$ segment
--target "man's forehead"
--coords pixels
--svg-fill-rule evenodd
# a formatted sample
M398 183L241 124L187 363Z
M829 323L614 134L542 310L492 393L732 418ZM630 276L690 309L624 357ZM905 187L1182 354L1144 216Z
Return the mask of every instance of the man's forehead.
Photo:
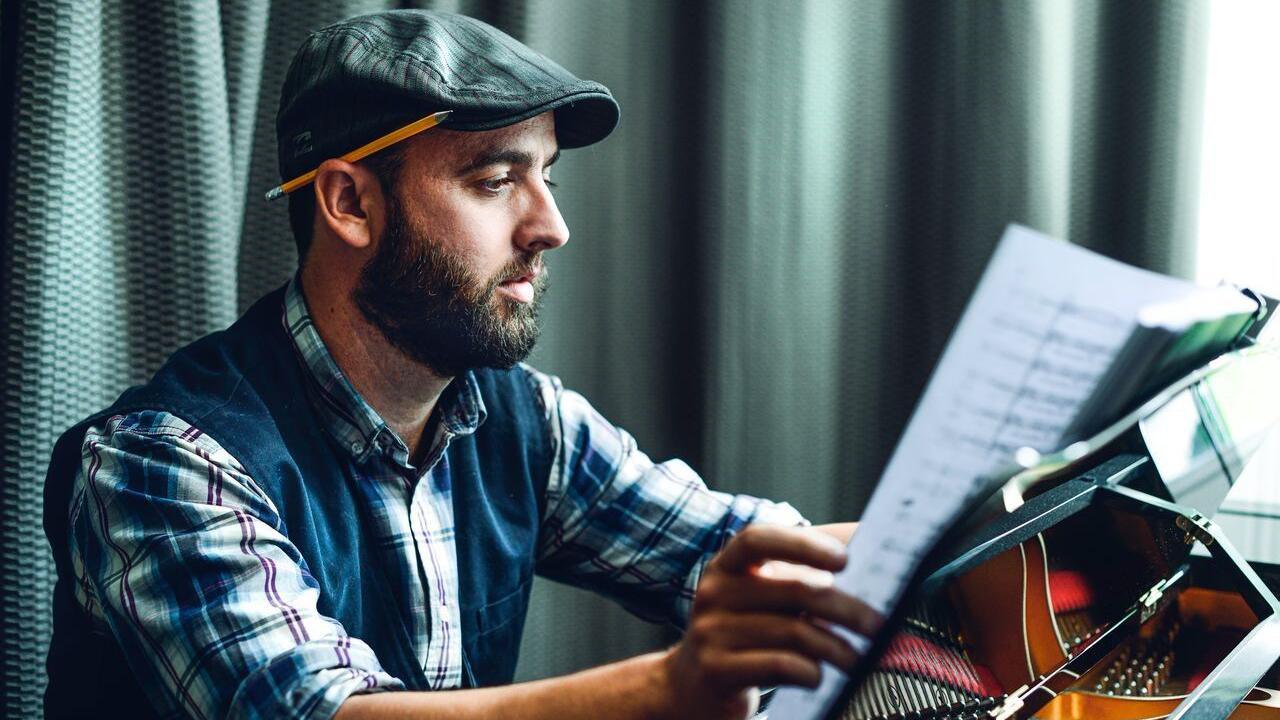
M517 150L536 156L542 155L546 159L558 153L553 115L549 112L512 125L488 131L460 131L444 128L432 138L429 132L420 136L426 141L417 145L419 150L451 165L458 166L472 163L477 159L505 150Z

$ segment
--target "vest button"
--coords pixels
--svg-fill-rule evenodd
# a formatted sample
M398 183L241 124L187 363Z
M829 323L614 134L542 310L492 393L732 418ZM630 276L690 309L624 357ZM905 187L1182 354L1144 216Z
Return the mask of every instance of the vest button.
M350 449L353 454L359 454L363 452L364 446L361 442L357 441L352 441L350 445Z

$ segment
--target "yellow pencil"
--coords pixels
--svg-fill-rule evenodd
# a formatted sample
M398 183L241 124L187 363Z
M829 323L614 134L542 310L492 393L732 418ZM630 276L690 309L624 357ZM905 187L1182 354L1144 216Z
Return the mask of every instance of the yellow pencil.
M342 156L342 160L354 163L393 144L417 134L441 123L450 115L451 111L443 111L434 113L376 139ZM293 191L311 182L317 172L313 170L268 191L265 196L267 200L273 200Z

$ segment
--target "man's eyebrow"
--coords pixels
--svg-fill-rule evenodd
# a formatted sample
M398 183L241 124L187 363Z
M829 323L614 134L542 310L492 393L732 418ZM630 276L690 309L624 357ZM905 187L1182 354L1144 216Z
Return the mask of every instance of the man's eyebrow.
M480 169L491 166L501 164L530 167L534 164L534 155L526 151L512 148L495 148L483 151L471 158L469 162L458 171L458 175L465 175ZM544 165L544 169L554 164L560 158L560 152L558 148Z

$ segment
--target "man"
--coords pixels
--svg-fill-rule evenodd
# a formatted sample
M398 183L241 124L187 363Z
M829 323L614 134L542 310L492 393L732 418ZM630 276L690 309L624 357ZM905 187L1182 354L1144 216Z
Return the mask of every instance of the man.
M752 711L755 685L817 682L820 661L848 666L856 656L828 622L869 633L877 620L865 606L831 588L851 525L809 529L789 506L712 492L681 462L654 464L582 398L520 362L534 345L538 299L547 282L543 254L565 244L569 233L550 193L550 170L561 149L598 142L617 124L618 107L605 87L582 80L494 29L459 15L397 10L348 20L310 35L288 72L278 117L281 172L285 181L314 170L314 179L289 197L302 268L289 284L259 301L232 327L178 351L152 380L68 431L55 448L46 491L46 527L59 571L46 710L52 716L110 713L131 716L342 717L742 718ZM511 686L533 571L608 594L643 616L688 626L684 639L671 649L562 678ZM451 110L448 122L356 164L338 157L432 112Z

